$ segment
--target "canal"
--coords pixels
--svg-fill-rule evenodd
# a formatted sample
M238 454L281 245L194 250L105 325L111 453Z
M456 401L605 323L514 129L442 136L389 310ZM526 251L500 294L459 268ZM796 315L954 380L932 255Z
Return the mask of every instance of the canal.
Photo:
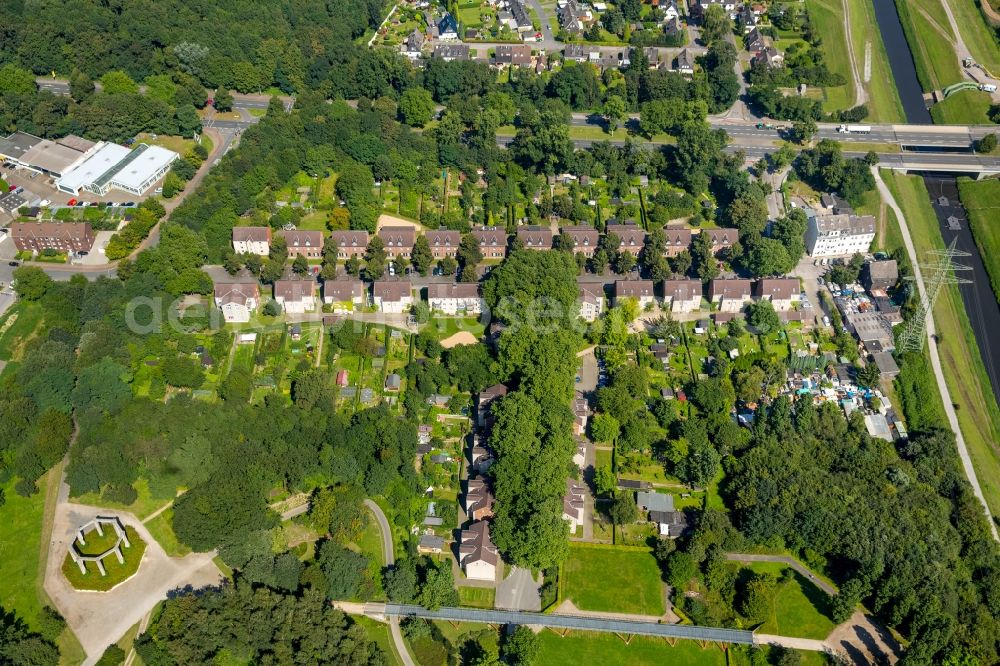
M968 225L967 214L959 199L956 177L933 173L923 178L946 245L955 240L957 248L970 254L957 262L969 266L972 270L963 272L963 277L971 278L972 284L962 284L959 288L995 398L1000 404L1000 335L990 333L1000 331L1000 307L990 285L990 280ZM891 68L907 121L911 124L932 124L932 118L926 107L910 49L905 37L894 0L873 0L877 23L888 54ZM948 219L957 220L957 228L953 229Z

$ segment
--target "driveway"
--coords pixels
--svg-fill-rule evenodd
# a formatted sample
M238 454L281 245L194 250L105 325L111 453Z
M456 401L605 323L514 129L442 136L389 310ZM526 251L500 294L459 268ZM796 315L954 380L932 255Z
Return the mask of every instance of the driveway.
M576 389L588 394L596 390L599 372L597 361L593 347L580 356L581 360L581 367L577 375L582 379L576 385Z
M532 611L536 612L541 610L540 583L533 579L530 570L517 567L512 567L509 574L496 589L495 604L497 609L511 610Z
M191 554L183 558L170 558L137 517L127 512L66 502L63 487L56 509L46 565L44 588L79 640L87 656L84 665L95 664L107 647L121 638L129 628L141 621L170 590L191 586L196 588L218 584L222 579L222 574L213 562L214 552ZM136 574L110 591L101 593L75 590L62 574L61 568L78 527L98 515L118 515L125 524L134 528L147 545L142 561Z

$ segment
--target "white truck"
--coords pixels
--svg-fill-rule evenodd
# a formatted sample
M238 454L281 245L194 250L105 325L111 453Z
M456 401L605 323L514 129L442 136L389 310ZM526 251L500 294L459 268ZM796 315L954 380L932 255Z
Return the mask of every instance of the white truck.
M840 133L865 134L871 133L871 126L865 125L841 125L836 129Z
M980 84L978 87L980 91L983 91L991 93L996 92L998 88L997 85L991 84Z

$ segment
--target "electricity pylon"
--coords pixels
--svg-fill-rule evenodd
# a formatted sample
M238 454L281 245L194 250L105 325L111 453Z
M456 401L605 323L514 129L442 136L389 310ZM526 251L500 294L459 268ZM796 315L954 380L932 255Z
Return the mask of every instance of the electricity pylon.
M904 352L922 352L926 338L926 316L932 311L943 286L947 284L962 284L971 283L971 280L960 277L955 272L972 271L971 267L956 263L955 258L971 256L970 253L956 249L957 236L946 250L928 250L929 262L921 264L920 268L923 275L925 290L922 294L917 283L918 295L920 304L916 312L900 334L897 347ZM916 283L915 276L906 278Z

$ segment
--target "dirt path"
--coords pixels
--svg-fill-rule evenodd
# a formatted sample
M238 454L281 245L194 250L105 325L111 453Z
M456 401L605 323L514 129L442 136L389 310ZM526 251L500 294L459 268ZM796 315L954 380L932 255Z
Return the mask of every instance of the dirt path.
M927 344L936 381L949 424L956 437L956 443L964 471L975 493L981 504L994 539L1000 541L996 524L987 504L958 421L956 411L945 380L937 346L935 342L936 329L932 312L927 312L926 327ZM914 274L921 299L927 299L926 292L916 251L903 213L883 180L877 167L871 167L880 194L896 215L907 252Z
M854 106L859 106L868 102L869 97L867 91L864 87L860 74L854 47L850 17L850 0L841 0L847 47L855 89L855 97Z
M462 331L454 334L440 341L441 346L446 349L450 349L456 346L475 344L478 342L477 338L470 332L466 331Z

